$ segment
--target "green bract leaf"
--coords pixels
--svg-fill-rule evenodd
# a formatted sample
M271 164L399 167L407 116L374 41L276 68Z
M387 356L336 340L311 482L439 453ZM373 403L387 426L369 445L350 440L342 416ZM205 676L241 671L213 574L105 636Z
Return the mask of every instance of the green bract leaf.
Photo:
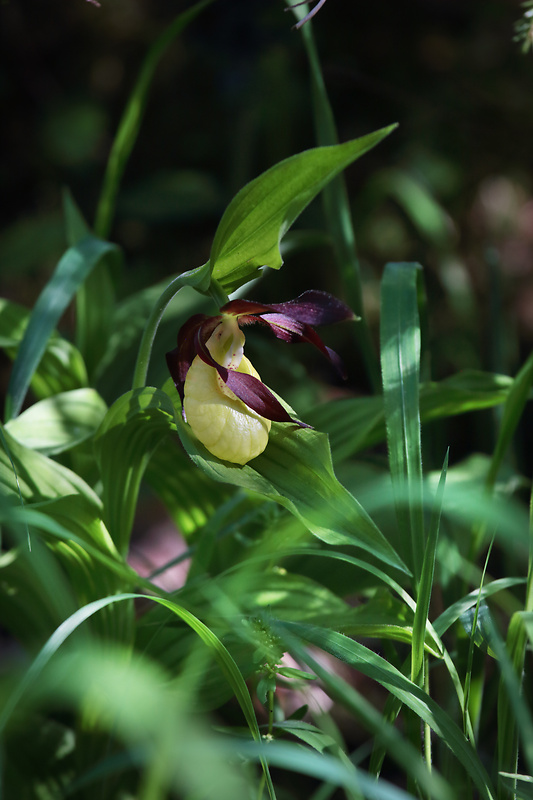
M36 303L15 360L10 380L6 402L6 418L10 419L18 414L34 373L44 353L50 335L78 289L100 260L111 253L118 253L118 247L92 237L87 237L77 245L69 248L60 260L53 275L41 293Z
M304 209L329 181L359 157L376 145L397 126L393 125L368 135L339 145L310 149L289 158L275 165L241 189L227 208L216 231L210 257L213 278L219 282L225 291L231 292L252 278L259 268L263 266L279 269L282 265L280 242L284 235Z

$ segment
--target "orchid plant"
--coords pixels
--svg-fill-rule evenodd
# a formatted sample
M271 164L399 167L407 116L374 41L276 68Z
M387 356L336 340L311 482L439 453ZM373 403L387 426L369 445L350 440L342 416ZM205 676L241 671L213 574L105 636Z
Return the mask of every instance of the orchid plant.
M240 327L256 323L266 326L278 338L288 343L307 342L318 348L335 366L343 377L344 370L338 355L324 344L312 326L354 319L353 312L343 303L326 292L306 291L296 299L278 304L267 305L240 299L231 301L224 305L217 316L196 315L190 318L179 331L177 348L167 354L167 363L182 403L182 415L196 436L213 455L230 462L245 464L265 450L272 421L293 423L301 427L310 427L291 416L279 400L261 381L258 373L244 354L245 337Z

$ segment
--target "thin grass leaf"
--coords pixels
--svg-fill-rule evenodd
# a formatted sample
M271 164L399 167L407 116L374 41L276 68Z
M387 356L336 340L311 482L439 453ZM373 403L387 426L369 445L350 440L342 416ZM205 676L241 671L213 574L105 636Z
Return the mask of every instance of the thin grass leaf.
M76 293L76 344L84 359L92 383L101 358L105 355L111 333L115 295L111 273L112 259L103 257L98 263ZM70 193L66 190L63 195L63 205L68 246L74 246L92 233Z
M333 400L306 411L306 420L319 429L329 433L335 464L355 454L385 440L386 434L382 396ZM496 406L505 402L512 381L509 377L471 370L466 370L439 382L423 383L420 387L420 413L422 422L438 419Z
M230 740L227 745L228 757L237 752L244 758L259 761L262 757L272 766L289 770L301 775L307 775L352 792L362 793L369 800L414 800L414 796L384 780L377 781L365 772L326 754L319 754L292 743L271 742L264 744L247 743L240 740ZM452 794L434 794L435 799L441 798L451 800Z
M69 248L60 260L51 278L41 293L36 303L17 354L10 378L6 400L6 419L8 420L18 415L33 376L45 351L50 336L79 287L102 258L110 254L119 252L117 247L89 236L74 247Z
M435 498L435 502L426 545L417 597L416 611L413 624L412 663L411 679L416 682L423 671L425 636L427 625L433 582L438 537L448 463L448 452L444 462Z
M115 603L139 599L152 601L166 608L185 622L198 636L212 652L232 689L244 715L251 734L255 741L260 741L261 737L251 699L245 682L233 658L215 634L195 616L176 603L161 597L156 597L134 593L126 593L110 597L101 598L79 609L60 625L44 645L11 694L0 713L0 734L3 732L13 712L30 687L37 681L44 668L69 636L94 614L106 607ZM261 759L267 781L270 797L274 800L275 795L265 758Z
M507 692L508 702L512 710L518 730L523 756L529 773L533 775L533 718L531 711L522 694L519 677L516 673L513 663L497 628L489 614L486 621L490 634L492 648L495 652L503 683ZM533 621L533 613L523 614L523 619L529 618Z
M364 312L361 276L350 206L344 178L342 174L334 178L323 190L322 196L325 218L332 242L338 269L345 291L345 298L348 304L360 319L360 323L352 328L354 338L358 344L362 353L369 377L376 392L380 390L381 384L378 361L370 335ZM329 146L338 144L338 137L332 109L329 101L311 25L304 25L301 30L310 70L314 120L317 142L321 146Z
M97 209L95 224L95 233L104 239L108 237L111 228L120 182L139 132L147 101L148 94L155 71L162 57L176 36L210 4L213 0L203 0L190 9L178 15L149 49L121 120L113 143L104 178L103 186Z
M420 340L420 327L417 304L417 277L421 267L415 264L387 264L382 282L381 299L381 323L380 332L384 403L391 474L396 499L395 504L401 537L409 548L403 558L413 571L416 587L420 580L425 543L422 489L422 465L419 400Z
M295 651L294 637L320 648L354 667L360 672L377 681L406 705L439 736L462 765L479 790L481 797L492 800L494 793L489 776L475 751L456 724L440 706L420 688L384 659L361 644L333 631L295 623L279 623L279 631L285 630L290 637L291 652ZM318 672L316 662L312 666L327 686L334 686L331 675L325 670ZM302 648L296 650L299 659L310 666L310 657ZM335 689L336 698L342 699L347 689L339 691Z

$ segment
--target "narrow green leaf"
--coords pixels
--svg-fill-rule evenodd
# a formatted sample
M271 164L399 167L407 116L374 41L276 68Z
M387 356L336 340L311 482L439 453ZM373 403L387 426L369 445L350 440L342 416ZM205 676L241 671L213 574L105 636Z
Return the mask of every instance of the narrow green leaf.
M383 658L361 644L333 631L299 623L281 623L275 627L280 630L285 629L290 637L288 641L293 649L292 638L293 636L328 652L379 683L411 709L442 739L465 769L479 790L480 796L488 800L494 798L494 793L489 776L477 754L456 724L440 706L419 687ZM327 685L336 686L335 678L332 681L326 670L320 670L317 674ZM309 665L311 660L305 651L298 650L298 657ZM313 668L316 673L317 665L313 660ZM335 688L335 695L339 698L339 690Z
M369 331L363 306L363 295L360 266L356 249L356 244L349 199L343 174L339 174L324 188L322 197L326 222L331 238L339 275L341 276L346 302L360 318L359 324L351 329L352 336L359 344L369 377L376 393L381 389L378 360ZM322 146L338 145L338 136L332 108L329 100L311 25L305 25L300 29L309 64L314 118L317 142ZM292 12L296 13L299 9L295 8Z
M5 428L9 434L27 447L37 450L47 455L58 454L75 446L93 435L102 421L108 408L98 393L93 389L85 388L59 394L36 403L6 424Z
M112 260L104 257L98 263L78 290L76 297L76 344L83 356L91 381L102 358L106 353L108 341L112 330L112 318L114 306L114 290L111 274ZM70 193L66 190L63 197L63 204L68 246L74 246L92 233Z
M487 486L492 487L496 479L503 460L519 422L530 393L531 386L533 379L533 352L522 367L511 385L504 408L497 442L493 455L487 481Z
M149 49L121 120L111 151L106 169L103 186L96 214L95 230L99 237L108 238L115 209L116 199L121 179L138 135L144 113L153 76L162 57L176 36L210 4L213 0L203 0L191 8L179 14Z
M411 677L416 682L422 674L424 655L424 645L433 583L438 536L448 464L448 452L444 462L435 498L435 502L422 566L420 582L418 589L416 610L413 625L413 651Z
M420 350L421 346L417 299L417 275L421 268L415 264L388 264L382 280L381 301L381 326L380 331L384 402L391 475L396 498L396 511L401 535L407 547L403 557L414 572L416 585L420 579L425 544L422 493L422 463L420 429L419 390Z
M63 391L67 391L87 386L88 380L86 369L80 353L70 342L60 336L57 332L53 331L46 344L46 348L39 364L31 380L31 386L34 393L38 398L43 398ZM8 356L14 359L17 351L23 338L32 313L25 307L0 297L0 345L5 349Z
M132 593L123 594L99 599L88 604L74 613L59 626L41 649L29 668L13 691L4 707L0 712L0 733L3 731L10 717L27 690L39 677L46 665L70 635L94 614L111 604L138 599L149 600L165 607L185 622L211 650L231 687L244 715L251 734L255 741L260 741L261 737L254 710L247 686L233 658L217 636L200 620L180 605L164 598ZM261 758L271 798L275 797L274 788L271 781L266 760Z
M41 293L36 303L15 360L9 383L6 401L6 419L18 416L33 375L45 351L49 337L79 287L102 258L112 252L118 253L117 247L94 238L88 237L74 247L69 248L60 260L50 280Z
M385 440L386 434L384 417L383 398L379 396L332 401L309 410L306 414L307 421L329 434L335 462L337 463L360 451ZM421 384L420 389L420 414L423 422L492 407L504 403L513 380L506 376L470 370L466 370L441 381Z
M377 144L397 126L390 126L366 136L340 145L311 149L291 157L275 165L241 189L228 206L218 226L213 243L210 258L213 278L217 280L226 292L231 292L253 277L263 265L279 270L282 264L280 241L302 211L329 181L354 161Z
M363 548L392 566L405 571L405 566L392 547L360 504L339 482L334 474L327 436L315 430L297 428L273 422L266 451L247 465L240 466L219 460L207 451L194 436L177 410L176 425L183 445L195 464L215 480L249 489L275 501L289 510L316 536L329 544L351 545ZM164 388L177 397L171 382L167 382Z

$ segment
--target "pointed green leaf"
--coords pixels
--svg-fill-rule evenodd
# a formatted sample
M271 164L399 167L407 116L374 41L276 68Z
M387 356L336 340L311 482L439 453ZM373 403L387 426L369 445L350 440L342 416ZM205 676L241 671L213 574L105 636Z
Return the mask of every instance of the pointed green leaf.
M396 510L401 535L405 543L404 558L413 570L417 583L420 577L425 543L422 496L422 466L419 400L420 338L420 327L417 304L417 273L421 270L418 264L388 264L382 281L381 300L381 320L380 331L384 402L391 475L396 497ZM404 504L407 495L408 507Z
M219 282L225 291L231 292L253 277L262 266L280 269L282 261L279 245L284 235L304 209L326 184L350 164L385 138L397 126L393 125L344 144L306 150L275 165L241 189L228 206L217 228L210 256L213 278Z
M38 398L43 398L63 391L67 391L87 386L88 382L86 368L80 353L70 342L60 336L57 332L53 331L46 344L46 348L38 367L32 377L31 386L34 393ZM17 350L23 338L32 313L27 308L7 300L0 298L0 346L6 349L7 355L11 358L15 358Z

